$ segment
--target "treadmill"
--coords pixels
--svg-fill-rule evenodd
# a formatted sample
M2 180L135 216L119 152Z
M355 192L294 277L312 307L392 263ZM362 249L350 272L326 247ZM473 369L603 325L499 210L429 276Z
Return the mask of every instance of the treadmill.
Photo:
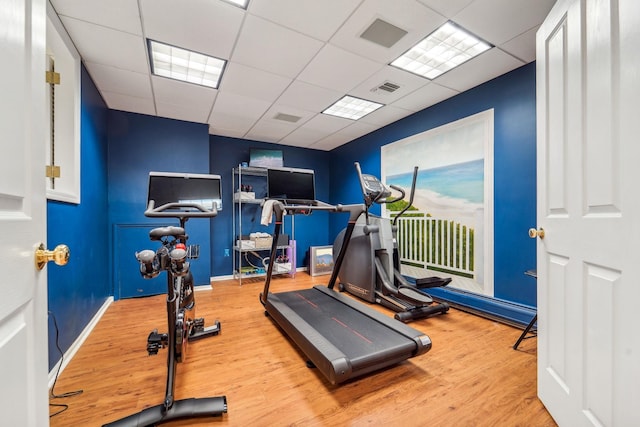
M412 357L428 352L432 344L428 336L391 317L385 315L333 289L357 219L364 211L364 205L331 205L315 200L311 204L289 205L275 199L273 203L273 213L275 217L274 235L264 289L259 297L269 317L289 336L318 370L334 385L393 365ZM310 289L276 293L269 293L270 282L277 253L277 245L284 214L308 214L315 210L349 213L349 221L343 242L334 264L334 268L327 286L317 285Z

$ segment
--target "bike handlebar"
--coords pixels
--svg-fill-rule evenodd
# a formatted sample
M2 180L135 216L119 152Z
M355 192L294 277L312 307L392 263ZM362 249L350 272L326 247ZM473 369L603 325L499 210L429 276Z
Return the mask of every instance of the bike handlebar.
M211 210L210 210L199 204L195 203L180 203L176 202L168 203L155 207L155 200L150 200L147 208L144 213L145 216L150 217L165 217L182 218L205 217L215 217L218 213L217 208L214 204ZM197 211L180 210L178 211L171 209L196 209Z

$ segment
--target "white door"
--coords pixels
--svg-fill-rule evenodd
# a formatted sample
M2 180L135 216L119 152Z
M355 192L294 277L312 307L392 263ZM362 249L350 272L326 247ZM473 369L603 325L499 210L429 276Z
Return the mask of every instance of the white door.
M47 356L47 305L46 270L39 271L35 268L34 251L40 242L46 242L46 207L44 169L45 161L45 63L46 11L44 0L3 0L0 9L0 112L0 377L0 424L8 426L28 426L39 427L48 425Z
M544 237L538 240L538 394L560 426L640 426L640 341L637 335L640 324L640 111L640 0L559 0L537 33L538 176L537 225L544 230Z

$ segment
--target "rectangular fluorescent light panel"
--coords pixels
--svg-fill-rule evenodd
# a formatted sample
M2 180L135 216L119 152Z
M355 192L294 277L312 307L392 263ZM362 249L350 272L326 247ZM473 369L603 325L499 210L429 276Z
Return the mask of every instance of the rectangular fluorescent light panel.
M433 79L491 48L492 46L476 37L450 22L447 22L404 54L392 62L391 65L422 76L429 79Z
M223 0L229 3L239 7L246 10L247 9L248 1L250 0Z
M381 104L353 97L347 95L322 112L325 114L336 116L353 120L357 120L374 111L383 106L383 104Z
M217 88L226 63L224 60L154 41L149 39L149 49L151 60L152 73L156 75L183 81L213 88Z

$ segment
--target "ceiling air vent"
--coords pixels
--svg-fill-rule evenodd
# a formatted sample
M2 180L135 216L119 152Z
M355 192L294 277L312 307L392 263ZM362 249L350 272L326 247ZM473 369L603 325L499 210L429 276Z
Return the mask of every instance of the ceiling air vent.
M398 88L399 90L400 86L394 83L387 81L371 89L372 92L376 92L380 90L390 93L395 92Z
M403 37L407 34L407 31L383 20L379 19L377 19L359 36L362 38L387 48L391 47Z
M291 115L283 113L277 113L274 117L274 119L288 122L293 123L294 123L298 122L301 118L301 117L293 115Z

